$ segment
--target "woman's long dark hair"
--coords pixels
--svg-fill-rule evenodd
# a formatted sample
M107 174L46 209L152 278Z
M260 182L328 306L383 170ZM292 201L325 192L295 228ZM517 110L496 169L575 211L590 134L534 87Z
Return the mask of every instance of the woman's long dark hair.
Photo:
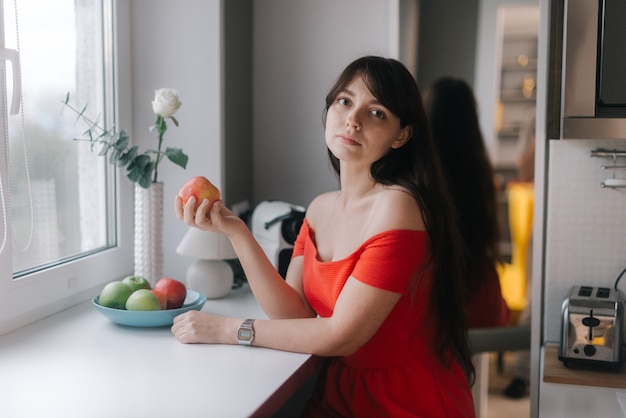
M396 149L390 149L387 154L372 164L370 171L374 180L385 185L399 185L408 189L420 206L430 241L431 249L430 270L434 273L431 291L430 306L435 335L435 351L444 365L450 365L451 356L459 362L471 382L474 378L474 369L468 344L466 323L463 302L466 290L464 251L462 247L462 240L456 225L456 213L441 170L436 150L431 138L419 88L410 72L399 61L373 56L367 56L358 59L347 66L327 95L323 120L338 95L356 76L360 76L371 93L389 110L399 118L401 127L412 126L412 135L405 145ZM339 160L328 150L330 161L336 173L340 175Z
M438 151L447 183L459 215L460 229L469 254L469 289L479 288L483 280L491 277L485 270L500 261L498 246L500 235L497 207L497 191L494 179L494 170L488 155L480 128L476 101L471 87L463 80L445 77L433 83L425 92L425 109L430 122L431 133Z

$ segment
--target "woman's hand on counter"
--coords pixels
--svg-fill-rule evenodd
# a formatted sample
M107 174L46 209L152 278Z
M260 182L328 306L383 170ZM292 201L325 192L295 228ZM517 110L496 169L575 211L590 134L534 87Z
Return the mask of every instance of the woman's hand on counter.
M214 315L199 311L189 311L174 318L173 324L171 330L175 337L182 343L188 344L195 343L207 343L238 344L236 337L238 327L242 320Z

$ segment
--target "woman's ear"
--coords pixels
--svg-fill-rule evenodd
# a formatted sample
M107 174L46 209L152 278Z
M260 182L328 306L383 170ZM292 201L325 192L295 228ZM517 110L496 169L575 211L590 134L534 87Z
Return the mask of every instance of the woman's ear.
M392 142L391 149L395 149L399 148L405 144L411 138L412 132L412 126L408 125L403 128L400 132L399 138Z

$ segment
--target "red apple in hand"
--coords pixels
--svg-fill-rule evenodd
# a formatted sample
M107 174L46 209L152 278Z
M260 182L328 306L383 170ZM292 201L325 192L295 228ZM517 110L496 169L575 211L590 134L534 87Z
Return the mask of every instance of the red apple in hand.
M193 195L196 199L196 204L194 210L196 210L200 203L207 199L209 200L209 208L211 207L214 201L220 199L220 190L206 178L202 176L196 176L187 181L180 190L178 194L184 206L186 204L188 199Z
M181 282L171 278L163 277L154 285L153 292L159 292L165 294L167 298L167 309L175 309L179 308L183 305L186 295L187 291L185 285Z

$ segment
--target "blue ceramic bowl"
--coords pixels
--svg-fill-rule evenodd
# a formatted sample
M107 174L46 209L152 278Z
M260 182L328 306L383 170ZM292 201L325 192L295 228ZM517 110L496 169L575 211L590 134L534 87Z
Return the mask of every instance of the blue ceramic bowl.
M137 327L158 327L171 326L175 317L182 313L192 310L201 310L206 301L206 297L198 292L188 289L187 290L186 298L182 307L177 309L153 311L132 311L105 307L98 304L99 295L92 298L92 303L99 312L113 322L122 325Z

